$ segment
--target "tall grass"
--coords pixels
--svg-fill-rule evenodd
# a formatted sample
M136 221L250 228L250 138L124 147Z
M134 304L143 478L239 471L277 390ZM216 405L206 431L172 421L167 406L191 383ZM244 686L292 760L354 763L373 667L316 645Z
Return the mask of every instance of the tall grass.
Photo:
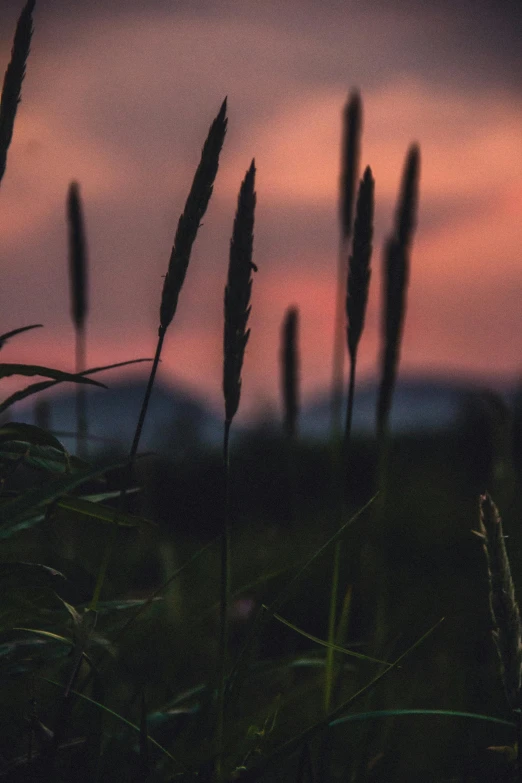
M384 302L382 323L383 345L381 360L381 376L377 407L377 434L382 450L388 435L389 419L399 363L400 350L406 307L406 295L409 278L410 256L413 234L416 226L417 216L420 169L420 151L418 145L414 144L409 149L405 163L395 221L395 230L388 240L385 249L384 280Z
M338 457L337 473L340 519L344 516L349 474L349 448L355 387L357 352L364 325L370 281L370 264L372 249L374 201L374 182L370 167L367 167L359 187L352 250L349 261L345 301L347 325L347 343L350 362L346 417L342 458ZM329 712L335 679L333 642L343 643L339 635L346 622L337 624L337 610L341 549L340 540L335 546L332 574L332 586L330 602L328 640L331 645L327 654L325 674L325 711Z
M220 638L220 671L217 734L217 774L219 780L223 775L222 759L225 725L225 696L227 671L228 625L230 586L230 550L231 528L229 443L231 425L239 407L242 380L241 376L245 350L250 334L247 326L251 308L252 271L258 269L252 261L254 220L256 202L255 183L256 163L253 159L240 188L230 247L228 274L224 297L224 344L223 387L225 410L223 452L225 491L224 525L221 552Z
M345 323L345 307L346 285L348 270L348 257L353 224L353 216L358 178L362 128L362 103L359 91L355 90L351 93L344 109L342 137L342 152L339 203L340 231L336 295L336 304L334 330L334 344L332 369L331 412L332 437L337 440L341 432L341 422L344 379Z
M489 607L493 627L492 634L500 663L501 675L508 703L515 715L517 726L517 754L518 780L522 778L522 624L514 587L509 560L506 549L501 517L495 504L487 492L480 497L479 532L475 531L482 539L487 564L489 587Z
M78 183L72 182L69 188L67 203L67 213L69 233L69 270L71 305L71 311L76 340L75 351L75 371L78 375L86 369L86 322L88 310L88 276L87 251L82 207ZM78 384L76 392L77 440L78 455L84 459L88 430L85 392L82 386Z
M186 202L184 210L179 219L167 272L164 282L160 307L160 321L156 351L129 455L128 477L131 478L143 427L167 329L175 315L179 297L188 267L193 244L213 191L213 187L218 168L219 159L225 136L227 124L225 98L217 115L210 127ZM107 568L116 540L118 526L114 525L99 569L97 581L91 603L91 609L95 609L99 600ZM125 486L120 494L119 511L124 510Z

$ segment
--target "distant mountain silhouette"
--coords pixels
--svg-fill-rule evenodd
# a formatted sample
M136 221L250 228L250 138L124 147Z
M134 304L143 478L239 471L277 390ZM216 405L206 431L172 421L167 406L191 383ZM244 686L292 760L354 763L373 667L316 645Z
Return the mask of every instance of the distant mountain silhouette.
M220 414L213 411L204 401L173 385L157 382L153 390L139 451L151 450L163 454L190 452L199 446L220 447L223 435L223 421ZM453 426L471 394L484 392L487 387L457 382L418 378L399 380L394 397L391 418L391 430L398 433L437 430ZM138 376L110 383L109 389L86 387L87 411L90 437L89 452L94 453L109 449L128 450L131 445L148 378ZM36 424L35 406L41 399L49 402L49 421L44 426L56 433L65 446L74 453L76 449L76 418L74 390L53 389L13 406L9 412L10 420ZM329 394L325 393L301 410L299 421L299 434L306 439L323 440L330 436L330 407ZM375 415L378 385L372 381L360 385L356 391L353 418L353 433L373 435L375 431ZM235 426L234 437L246 432L248 428ZM504 399L513 398L513 391L504 391ZM259 418L253 426L260 427Z
M391 431L398 433L430 431L444 429L454 426L464 407L469 404L470 396L487 393L489 388L486 384L419 377L411 377L399 380L394 394L390 420ZM378 385L374 380L359 385L355 393L352 426L353 434L374 434L376 425L376 412ZM300 431L302 435L314 439L323 439L330 426L330 396L326 394L303 410L300 422ZM499 392L497 383L497 391L505 401L511 401L515 394L507 385Z
M159 453L168 453L186 448L191 449L200 444L218 443L222 435L223 422L200 400L179 388L157 381L153 389L138 451L155 451ZM85 385L89 440L89 453L98 453L103 450L128 450L131 446L148 379L139 376L119 380L113 383L107 380L108 389ZM57 435L66 448L74 453L76 449L76 407L74 390L53 389L41 393L12 407L9 412L11 420L33 424L37 423L36 405L45 400L48 404L48 419L45 426Z

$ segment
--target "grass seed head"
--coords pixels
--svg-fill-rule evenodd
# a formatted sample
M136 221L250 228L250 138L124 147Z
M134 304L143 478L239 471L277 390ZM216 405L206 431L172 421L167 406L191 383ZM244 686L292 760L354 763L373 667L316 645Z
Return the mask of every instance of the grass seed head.
M250 301L252 282L252 270L257 271L256 266L252 263L254 218L256 199L254 188L255 180L255 163L253 159L251 165L241 185L230 247L228 278L224 298L224 358L223 387L225 402L225 413L227 422L231 422L239 406L241 387L241 373L245 349L251 331L246 328L250 312Z
M349 260L346 307L348 325L347 329L348 345L350 357L354 362L358 345L363 330L371 275L370 264L372 252L374 205L374 180L369 165L365 171L360 184L358 196L354 229L353 250Z
M34 0L28 0L20 15L16 28L10 61L5 73L0 102L0 182L2 179L6 169L7 154L12 138L15 118L18 104L21 100L21 89L26 70L26 64L30 49L30 45L33 31L32 22L32 14L35 4Z
M501 666L501 673L508 701L513 709L520 707L521 676L522 670L522 629L519 610L515 595L508 556L505 545L501 519L498 510L488 493L480 497L479 533L482 539L488 567L490 612L493 624L493 635Z
M387 428L399 362L399 356L406 306L406 292L409 279L410 252L413 233L415 227L418 201L420 162L420 151L418 145L413 144L408 151L401 184L394 234L388 240L385 247L384 272L384 299L382 371L377 408L377 432L381 437Z
M227 102L225 98L218 114L212 124L202 150L201 159L196 171L184 210L179 219L167 273L165 277L160 308L160 335L165 332L173 318L177 308L178 299L185 277L193 244L213 191L213 187L219 164L219 158L226 132L227 124L226 112Z
M399 244L408 250L410 246L414 230L416 226L418 202L420 167L420 150L418 144L412 144L408 151L401 186L401 191L396 219L396 238Z
M74 182L70 185L68 197L67 210L69 233L69 265L72 313L73 320L76 328L81 330L84 326L87 310L87 268L86 245L82 209L78 184Z
M340 184L341 190L340 204L341 208L341 228L343 240L348 241L352 232L353 209L355 200L356 184L358 179L362 126L362 103L360 93L355 90L351 94L344 110L344 116L342 146L341 180Z

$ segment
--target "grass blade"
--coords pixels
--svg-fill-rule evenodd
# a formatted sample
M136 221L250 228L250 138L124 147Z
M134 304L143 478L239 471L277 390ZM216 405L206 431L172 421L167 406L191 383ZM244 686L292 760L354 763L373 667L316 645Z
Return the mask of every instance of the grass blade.
M325 640L323 640L305 631L289 621L277 613L273 613L274 618L300 635L319 645L327 648L331 648L336 651L346 655L355 657L359 659L383 665L390 666L389 662L384 661L359 653L355 652L337 644L332 644ZM268 607L263 605L266 610Z
M442 618L433 626L391 664L386 667L383 672L377 675L342 704L324 718L303 731L300 735L287 741L274 750L271 755L267 757L256 766L246 771L242 777L243 783L253 783L259 779L272 764L288 757L295 753L302 744L308 741L323 729L341 717L346 710L393 670L399 666L400 662L423 642L443 622L444 618Z
M34 324L18 328L0 336L0 349L3 348L8 339L16 335L32 329L42 327L42 324Z
M70 379L61 377L55 380L36 383L14 393L2 403L0 405L0 413L2 413L15 403L21 401L27 397L56 385L64 380ZM79 375L83 377L103 371L142 362L153 361L152 359L137 359L105 366L94 368L81 372ZM24 373L27 374L39 374L37 373ZM24 365L17 365L23 368ZM103 384L96 384L103 386Z

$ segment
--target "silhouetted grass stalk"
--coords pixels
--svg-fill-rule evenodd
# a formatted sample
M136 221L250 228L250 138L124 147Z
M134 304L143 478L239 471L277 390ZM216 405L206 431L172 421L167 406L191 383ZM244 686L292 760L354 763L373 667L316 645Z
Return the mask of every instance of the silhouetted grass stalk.
M176 312L178 300L188 267L192 247L202 220L208 206L219 164L219 158L226 132L227 124L226 112L227 102L225 98L218 113L211 126L202 150L201 158L194 177L184 210L179 219L167 273L165 277L160 308L160 323L158 331L158 343L129 456L127 482L132 479L133 468L165 337L166 331ZM96 608L104 581L107 568L118 533L115 523L101 563L91 605L92 610ZM118 511L123 511L126 488L125 484L119 496Z
M338 259L335 320L334 325L334 340L331 399L331 426L333 439L338 439L341 432L342 401L344 381L344 362L345 340L344 332L345 318L345 301L349 245L352 233L353 214L358 176L362 127L362 105L359 91L352 91L344 110L340 191L340 218L341 230Z
M82 208L78 184L74 182L70 186L68 195L67 212L69 232L69 269L72 317L75 331L75 371L78 375L86 369L86 319L88 307L87 253ZM86 393L82 384L77 384L75 389L77 428L77 451L80 458L84 459L88 432L86 409Z
M416 226L419 192L420 162L420 151L417 144L412 144L408 150L402 176L393 232L385 244L383 272L381 375L377 403L377 456L376 481L380 499L374 509L374 522L382 523L386 500L390 446L389 429L389 420L399 364L400 351L406 308L406 297L409 280L410 257L413 234ZM366 560L373 563L374 575L380 571L378 551L368 536ZM386 629L384 623L376 623L375 649L380 650ZM386 615L386 605L390 599L388 587L381 582L380 601L382 613Z
M370 167L366 167L365 171L359 187L355 221L352 253L349 259L348 273L345 300L347 324L347 341L350 366L346 421L343 448L343 458L339 472L342 518L344 515L344 504L348 475L349 442L351 431L358 345L363 331L368 298L370 278L370 263L372 251L374 204L374 181ZM341 545L340 541L335 546L332 574L332 583L330 599L328 631L328 640L332 645L338 636L337 621L337 601L338 595ZM335 679L335 655L333 647L329 647L327 654L325 672L325 689L324 702L325 712L329 712Z
M522 716L521 712L522 678L522 626L518 604L516 600L508 555L506 550L501 518L497 508L488 493L480 496L479 530L476 534L481 537L487 564L489 585L489 606L493 627L492 634L499 659L502 679L508 703L513 711L517 726L517 765L518 779L522 781Z
M230 528L231 524L229 439L232 421L239 407L241 391L241 375L245 349L251 332L247 327L251 306L252 271L258 271L252 261L254 220L256 200L255 187L255 163L253 159L240 188L230 247L228 274L224 295L224 336L223 389L225 408L223 451L225 504L223 534L221 551L220 617L219 674L216 744L216 772L219 780L223 774L222 761L225 721L225 695L227 672L228 632L228 620L230 585Z
M343 513L343 476L341 446L341 422L344 379L345 323L345 305L349 246L352 233L353 212L358 175L362 127L362 105L359 92L353 90L345 107L342 137L342 153L340 191L340 223L341 227L338 260L332 377L331 404L332 472L334 485L333 489L337 527L342 523ZM328 641L333 642L335 635L335 628L341 545L340 540L334 550L328 626ZM325 711L328 712L330 706L333 676L333 659L330 647L326 659L324 702Z
M5 73L0 101L0 183L4 175L6 167L8 149L12 139L14 124L18 105L21 100L21 89L26 70L26 64L29 53L33 30L32 23L32 14L35 4L34 0L28 0L20 15L16 28L13 45L11 52L11 59Z
M409 278L410 253L413 234L416 225L417 215L420 166L420 151L418 146L413 144L408 151L402 180L394 233L388 240L385 250L384 281L383 334L382 367L377 409L377 434L380 450L384 449L388 434L389 418L398 369L400 349L406 308L406 294Z

